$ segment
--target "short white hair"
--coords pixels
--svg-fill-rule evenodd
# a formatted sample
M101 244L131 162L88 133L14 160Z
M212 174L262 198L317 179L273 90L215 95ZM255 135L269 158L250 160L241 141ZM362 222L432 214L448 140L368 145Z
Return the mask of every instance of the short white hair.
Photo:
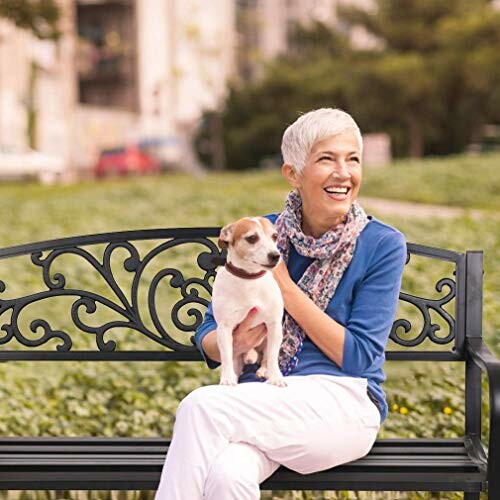
M351 115L339 109L333 108L320 108L303 114L285 130L282 140L281 149L284 162L292 167L297 174L300 174L305 164L307 157L315 143L348 130L354 131L358 139L360 147L360 152L362 152L363 144L361 132L357 124Z

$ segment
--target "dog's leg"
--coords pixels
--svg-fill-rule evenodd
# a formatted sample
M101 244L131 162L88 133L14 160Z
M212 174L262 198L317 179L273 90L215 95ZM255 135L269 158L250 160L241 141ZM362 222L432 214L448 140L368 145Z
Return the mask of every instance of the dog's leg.
M283 387L287 385L283 376L279 368L278 357L279 359L279 352L283 338L281 321L267 324L268 333L267 336L267 347L266 351L267 357L265 365L267 369L267 383Z
M224 325L218 325L217 332L217 341L221 357L221 370L220 385L237 385L237 376L234 370L233 353L233 342L232 329Z
M260 362L260 366L255 375L259 378L263 378L267 379L267 337L259 347L261 351L262 358Z
M242 372L243 366L244 364L243 359L243 355L236 356L238 357L233 358L234 367L234 371L238 379Z

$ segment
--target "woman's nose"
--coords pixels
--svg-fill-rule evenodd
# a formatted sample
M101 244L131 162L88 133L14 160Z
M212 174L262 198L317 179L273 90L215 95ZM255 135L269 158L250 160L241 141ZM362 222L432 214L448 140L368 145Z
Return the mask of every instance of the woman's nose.
M343 179L347 179L350 177L350 173L347 167L347 165L345 161L341 159L339 159L335 164L332 174L334 178Z

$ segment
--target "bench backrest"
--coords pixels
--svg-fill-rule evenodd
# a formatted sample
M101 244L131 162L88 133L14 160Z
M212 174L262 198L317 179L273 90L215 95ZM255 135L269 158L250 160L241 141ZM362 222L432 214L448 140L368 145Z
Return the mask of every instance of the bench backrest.
M148 361L201 359L192 338L210 298L213 279L225 256L215 243L221 228L181 228L119 232L60 239L0 249L0 360L129 360ZM390 344L386 353L388 359L439 360L464 360L464 336L481 337L482 270L482 252L461 253L408 243L408 256L400 299L400 306L390 334Z

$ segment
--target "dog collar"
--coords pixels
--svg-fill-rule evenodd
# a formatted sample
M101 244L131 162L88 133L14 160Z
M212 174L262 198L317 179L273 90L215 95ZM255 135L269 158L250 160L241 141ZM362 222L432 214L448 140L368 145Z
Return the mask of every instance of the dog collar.
M227 261L225 265L225 268L232 274L240 278L247 279L256 279L262 277L266 272L266 270L263 270L257 273L249 273L246 271L233 265L228 261Z

